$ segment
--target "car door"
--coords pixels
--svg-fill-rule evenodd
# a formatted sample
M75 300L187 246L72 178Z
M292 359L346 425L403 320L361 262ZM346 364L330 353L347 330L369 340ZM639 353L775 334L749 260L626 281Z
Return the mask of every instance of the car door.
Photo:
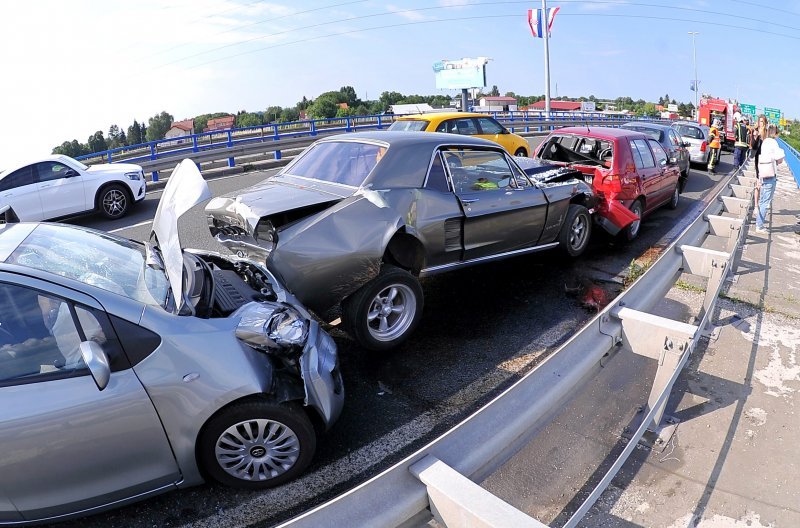
M547 213L547 201L542 191L533 185L509 161L506 154L496 150L462 149L445 153L452 187L461 204L464 215L463 234L464 260L470 260L502 254L534 246L540 238Z
M656 162L656 166L661 168L661 190L660 195L662 200L666 201L670 199L676 184L678 183L678 178L680 171L677 165L669 162L668 155L659 142L649 139L648 142L652 150Z
M684 145L682 139L675 130L671 129L669 131L669 138L674 150L677 164L682 172L688 171L689 165L689 154L688 150Z
M502 145L506 150L513 154L515 149L512 141L510 141L511 136L501 124L489 117L481 117L477 119L479 130L478 137L484 138Z
M51 161L37 163L35 167L38 177L37 186L42 205L44 218L55 218L80 213L92 208L91 204L88 208L84 191L84 176L78 171L62 163Z
M663 176L661 168L656 166L655 159L646 139L643 138L630 140L631 151L633 155L636 168L641 180L642 191L645 196L646 205L644 210L648 211L657 206L663 199Z
M39 221L43 219L42 204L38 192L35 176L34 166L30 165L15 171L0 179L0 207L9 205L18 219L22 221Z
M4 403L0 417L0 436L3 440L3 455L0 459L0 487L26 520L45 519L88 509L174 485L181 477L165 433L153 405L126 358L105 313L94 298L45 282L0 272L0 400ZM96 342L108 356L111 372L108 384L101 390L88 369L80 352L79 343L88 340Z

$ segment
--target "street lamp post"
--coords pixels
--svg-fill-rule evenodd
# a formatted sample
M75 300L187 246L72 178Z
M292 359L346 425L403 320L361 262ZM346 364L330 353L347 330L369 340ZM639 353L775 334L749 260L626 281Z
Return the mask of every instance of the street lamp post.
M699 114L698 105L698 96L699 90L697 74L696 48L695 43L695 36L700 32L687 32L692 36L693 50L694 77L695 104L695 120Z

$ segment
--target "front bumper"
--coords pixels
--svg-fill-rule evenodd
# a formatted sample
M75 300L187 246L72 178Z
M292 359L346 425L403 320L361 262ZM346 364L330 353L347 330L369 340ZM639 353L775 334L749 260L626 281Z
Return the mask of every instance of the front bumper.
M325 425L326 429L330 428L340 415L344 404L344 390L336 346L332 338L320 328L317 322L312 320L309 324L308 340L300 360L306 396L304 404L317 410Z
M140 185L138 189L133 189L134 202L139 202L145 199L146 193L146 181L144 177L140 181Z

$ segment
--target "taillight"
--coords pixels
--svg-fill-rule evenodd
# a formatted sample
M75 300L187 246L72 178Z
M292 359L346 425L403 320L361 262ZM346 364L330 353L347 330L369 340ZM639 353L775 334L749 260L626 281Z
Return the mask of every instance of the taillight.
M616 193L622 193L622 184L619 175L612 174L604 176L602 182L604 190Z
M707 149L707 144L704 140L701 144L700 149L701 152L705 152Z

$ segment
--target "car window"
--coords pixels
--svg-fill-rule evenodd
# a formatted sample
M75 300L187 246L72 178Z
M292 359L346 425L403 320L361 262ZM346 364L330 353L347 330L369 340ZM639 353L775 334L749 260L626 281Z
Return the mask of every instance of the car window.
M428 121L422 120L412 120L398 120L392 123L388 129L392 131L424 131L428 124Z
M662 141L662 132L659 130L647 127L638 126L632 125L624 125L623 128L640 132L658 141Z
M477 191L505 191L516 186L514 175L503 153L495 151L465 149L461 150L452 150L445 153L454 189L457 194L469 193Z
M33 167L32 165L17 170L9 174L0 180L0 191L4 191L9 190L34 183Z
M64 178L66 173L70 168L65 165L57 162L50 161L46 162L42 162L35 165L38 173L38 181L41 182L50 181L62 178Z
M701 140L705 139L705 137L702 130L697 127L690 126L684 125L680 125L676 127L679 134L684 137Z
M459 118L448 123L453 123L453 129L447 131L450 132L459 134L464 135L478 135L479 133L475 120L472 118Z
M635 162L637 163L637 168L650 168L655 167L655 161L651 152L644 139L636 139L631 142L632 151L638 150L638 157L634 155Z
M445 171L440 153L437 152L433 159L425 184L425 188L442 192L448 192L449 188Z
M288 166L285 172L292 175L356 187L361 186L378 162L387 151L387 147L369 143L363 143L355 141L329 141L315 144L303 153L295 162Z
M662 162L666 162L668 158L666 152L661 145L657 142L653 140L648 140L653 153L655 157L656 165L658 166L662 166Z
M478 122L481 130L481 133L485 135L493 135L502 134L504 130L502 126L493 119L488 117L484 118L478 118Z
M681 142L678 138L677 134L674 130L670 130L669 133L669 138L673 146L677 146L676 147L680 146Z

